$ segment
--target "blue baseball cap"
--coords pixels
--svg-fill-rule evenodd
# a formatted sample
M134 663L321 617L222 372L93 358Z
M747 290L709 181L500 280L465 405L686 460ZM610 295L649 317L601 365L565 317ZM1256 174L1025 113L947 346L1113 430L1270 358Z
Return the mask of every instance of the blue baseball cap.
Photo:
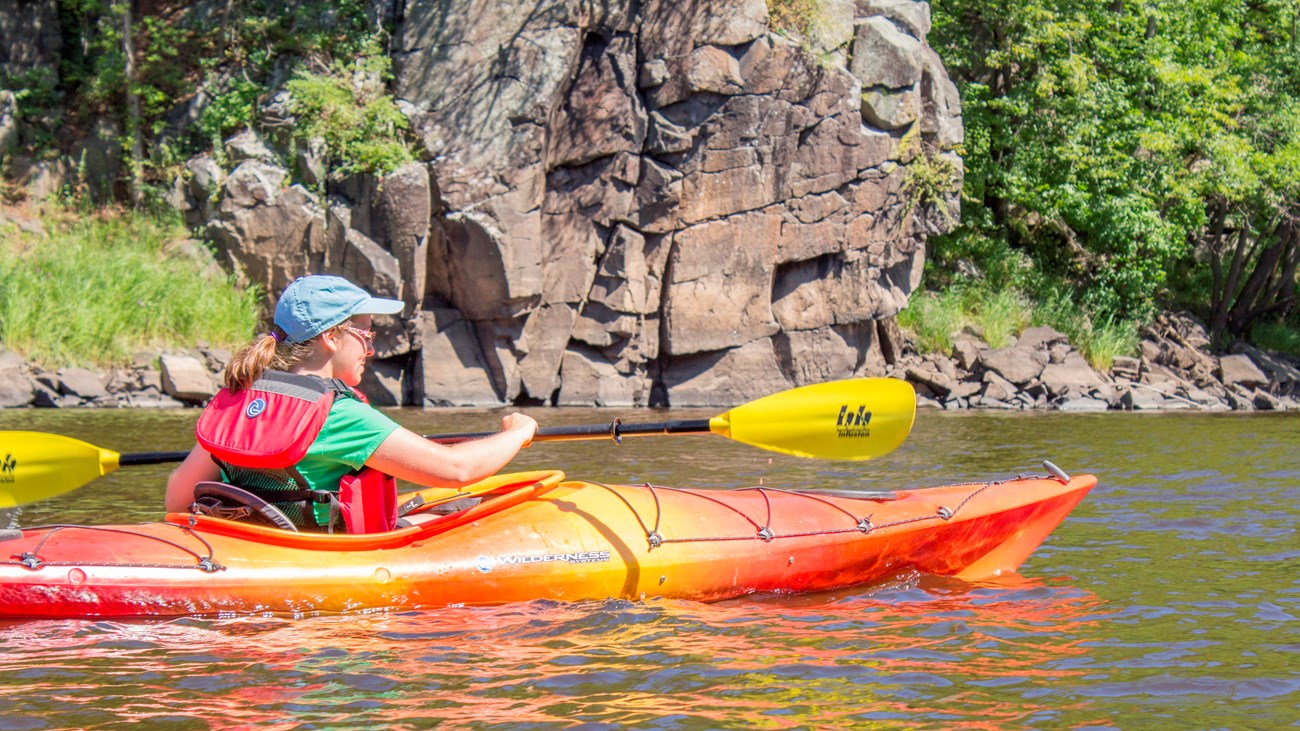
M299 278L289 285L280 296L275 309L274 321L286 334L287 343L302 343L358 314L397 314L405 307L402 301L373 297L363 289L340 277L323 275L312 275Z

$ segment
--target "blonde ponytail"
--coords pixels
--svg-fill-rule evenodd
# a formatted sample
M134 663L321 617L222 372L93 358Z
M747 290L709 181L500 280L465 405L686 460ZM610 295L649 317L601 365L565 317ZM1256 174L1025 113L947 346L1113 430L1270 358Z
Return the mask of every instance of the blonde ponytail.
M262 335L235 353L227 363L224 372L224 383L226 388L233 392L248 388L268 369L287 370L293 365L303 360L313 349L309 343L284 343L285 333L279 328L273 325L273 330Z

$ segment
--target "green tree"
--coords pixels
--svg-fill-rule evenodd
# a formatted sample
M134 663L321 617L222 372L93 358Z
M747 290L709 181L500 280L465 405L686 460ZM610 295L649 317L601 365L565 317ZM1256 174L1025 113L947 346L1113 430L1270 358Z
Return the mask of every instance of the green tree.
M968 257L1029 287L1076 288L1085 307L1102 318L1143 317L1165 296L1177 296L1206 315L1221 336L1241 335L1262 316L1283 314L1294 301L1296 249L1290 223L1300 177L1294 174L1300 115L1296 115L1296 7L1294 1L1158 0L1101 3L1064 0L1034 0L1010 5L971 0L940 0L934 4L935 28L930 37L961 89L968 137L962 226L937 244L940 265Z

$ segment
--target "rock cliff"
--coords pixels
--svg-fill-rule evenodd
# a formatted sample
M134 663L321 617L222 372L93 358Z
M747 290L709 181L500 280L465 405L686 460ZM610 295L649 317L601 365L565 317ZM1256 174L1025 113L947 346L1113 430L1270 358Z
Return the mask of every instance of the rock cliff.
M810 382L883 371L892 349L880 334L920 281L927 236L944 231L957 217L962 133L958 96L937 55L926 45L930 6L910 0L824 0L807 39L773 32L764 0L408 0L371 5L392 24L393 90L419 141L419 160L382 177L359 176L312 185L310 161L289 165L290 152L248 135L227 142L225 170L208 158L191 159L174 201L217 247L222 262L274 295L304 272L335 272L409 305L404 315L382 324L374 375L364 386L386 404L724 405ZM944 175L915 175L917 165Z

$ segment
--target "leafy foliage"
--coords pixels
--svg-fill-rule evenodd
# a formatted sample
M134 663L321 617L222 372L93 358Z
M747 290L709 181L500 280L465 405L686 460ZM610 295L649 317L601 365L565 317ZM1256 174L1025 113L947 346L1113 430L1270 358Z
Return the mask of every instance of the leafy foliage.
M1234 252L1208 250L1204 244L1213 209L1228 209L1225 225L1263 243L1277 237L1276 223L1291 217L1300 185L1300 84L1293 4L1270 0L1247 4L1213 0L1090 3L1077 0L1036 0L1007 4L975 0L946 0L934 4L934 29L928 40L938 49L960 89L967 135L966 180L961 227L936 244L936 260L951 270L962 260L1026 288L1044 281L1062 282L1081 292L1077 305L1100 321L1124 322L1148 315L1164 298L1181 297L1210 314L1206 278L1197 276L1211 256L1231 258ZM1264 292L1294 298L1296 272L1279 265ZM1249 283L1244 275L1234 284L1226 276L1209 285L1221 299L1236 297ZM1262 244L1244 256L1246 269L1261 261Z
M212 84L216 92L204 108L198 121L198 129L201 135L208 140L214 148L218 148L223 140L230 135L241 130L251 128L255 125L259 114L259 104L264 92L263 87L237 75L223 83Z
M1300 329L1278 323L1261 323L1252 330L1252 339L1262 347L1300 357Z
M388 74L389 64L387 56L368 56L348 66L336 65L323 73L302 70L286 85L291 97L290 110L299 120L293 130L294 137L305 142L317 137L323 137L340 173L390 171L413 158L401 135L409 124L379 82ZM370 83L355 83L357 78L370 79Z
M138 127L143 140L144 178L157 185L171 179L174 164L191 155L211 151L219 154L223 141L234 133L263 126L263 106L290 79L311 75L309 69L339 69L387 64L386 31L371 20L365 0L232 0L214 5L166 2L143 4L122 0L58 0L63 43L58 87L38 88L40 97L64 102L40 125L24 125L34 131L26 153L51 155L60 144L104 120L122 132L123 151L128 153L136 121L127 106L128 87L140 104ZM386 107L378 95L362 96L358 118L368 139L350 142L333 156L351 169L378 170L404 157L404 120L397 122L390 97ZM134 51L134 82L127 81L125 40ZM46 108L22 99L21 110ZM304 130L291 129L287 138L305 136ZM135 10L130 24L123 23L127 9Z

